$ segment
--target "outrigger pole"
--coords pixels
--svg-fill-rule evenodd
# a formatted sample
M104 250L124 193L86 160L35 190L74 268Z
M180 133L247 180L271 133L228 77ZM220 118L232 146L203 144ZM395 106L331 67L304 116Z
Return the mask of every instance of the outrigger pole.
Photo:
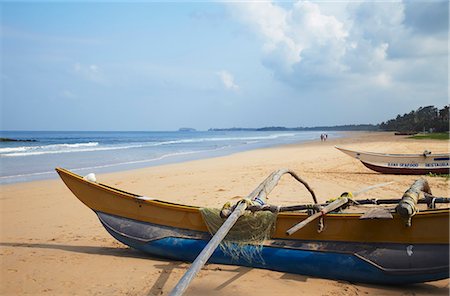
M309 185L300 178L292 171L288 169L281 169L274 172L267 178L251 193L244 199L237 203L235 207L231 209L232 213L228 216L227 213L221 213L222 216L226 216L228 217L216 233L213 237L197 257L189 268L170 293L169 296L178 296L182 295L190 283L205 264L218 246L236 222L239 217L243 215L248 205L253 203L264 204L268 195L278 183L278 182L283 175L288 173L304 185L311 193L316 204L317 202L316 198ZM230 208L222 210L225 211L230 211Z
M306 219L300 222L289 229L285 232L289 235L291 235L304 227L311 222L318 218L343 206L349 202L349 198L358 196L359 195L370 190L388 185L394 182L386 182L388 183L383 183L367 187L359 191L352 193L347 193L349 192L344 193L338 198L323 208L318 212L310 216Z
M171 296L181 296L185 291L190 283L205 264L239 218L244 214L247 209L266 210L278 212L282 211L297 210L304 207L307 209L312 208L320 208L315 195L313 191L308 184L292 171L288 169L281 169L274 172L268 177L252 192L244 199L238 202L235 206L225 205L220 214L222 218L227 218L226 220L194 261L190 267L169 294ZM278 183L280 179L285 174L289 174L305 186L312 196L314 201L314 205L305 205L282 207L277 207L266 204L267 196ZM433 198L433 203L437 199L441 202L449 203L449 198L436 198L432 196L427 183L423 178L415 182L411 188L405 193L396 210L407 220L407 225L411 223L411 216L415 214L415 203ZM369 190L391 184L391 182L371 186L354 193L345 193L340 197L328 204L317 213L309 217L291 228L287 232L289 235L294 233L313 220L348 203L351 198ZM376 203L382 203L381 201L373 200L363 200L354 202L363 204ZM426 197L423 199L419 198L420 193ZM413 203L408 199L414 199ZM392 199L387 203L392 203Z
M240 202L233 212L222 225L213 237L197 257L190 267L177 284L169 294L171 296L178 296L182 295L187 288L190 283L201 269L206 263L222 240L237 221L239 217L243 215L247 206L246 202Z

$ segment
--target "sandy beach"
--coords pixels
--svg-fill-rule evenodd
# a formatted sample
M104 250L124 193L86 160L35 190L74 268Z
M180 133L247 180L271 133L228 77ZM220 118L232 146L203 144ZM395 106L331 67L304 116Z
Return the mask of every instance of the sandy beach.
M154 258L129 248L118 242L105 231L94 213L75 198L60 179L1 186L0 208L1 216L0 250L1 266L1 295L167 295L190 265L186 263ZM370 171L358 161L345 155L336 149L334 145L368 151L395 153L420 153L427 149L436 152L449 152L449 141L415 140L389 133L353 132L345 138L314 141L300 144L242 152L227 156L114 173L97 175L97 181L131 192L168 201L201 206L220 207L228 200L235 201L251 192L261 181L273 171L280 168L289 168L295 171L308 182L322 202L348 191L355 191L374 184L393 181L393 184L367 192L363 198L400 198L403 193L418 177L412 176L384 175ZM203 269L187 291L186 295L449 295L449 280L404 286L380 286L343 282L243 267L210 264ZM311 202L308 192L291 178L285 176L269 197L270 204L289 205ZM449 196L449 181L442 177L426 177L435 196Z

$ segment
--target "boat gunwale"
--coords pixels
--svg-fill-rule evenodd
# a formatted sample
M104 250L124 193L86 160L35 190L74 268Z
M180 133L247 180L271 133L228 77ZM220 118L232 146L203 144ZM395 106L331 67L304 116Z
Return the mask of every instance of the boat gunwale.
M94 182L86 180L81 176L66 169L57 167L56 172L67 174L89 186L110 193L114 193L118 195L122 198L140 203L146 203L150 205L163 208L167 208L175 210L184 210L193 213L197 213L203 207L175 203L156 199L141 199L142 196L109 186L98 182ZM450 212L450 208L444 208L442 209L428 209L417 212L416 216L447 214ZM334 218L332 217L341 218L357 218L365 213L347 213L327 213L327 217ZM288 218L308 216L307 212L282 212L277 214L279 216Z
M382 153L373 152L361 151L353 150L337 146L333 146L337 149L354 153L364 154L373 156L384 157L408 158L414 158L421 157L425 158L434 157L445 156L449 157L450 153L446 152L433 153L425 155L423 154L402 154Z
M194 212L199 209L199 207L169 202L156 199L141 199L142 195L135 194L106 185L99 182L94 182L86 180L81 176L70 171L62 168L56 168L57 172L61 172L69 175L89 186L102 190L109 193L114 193L119 195L123 198L141 203L147 203L151 204L155 206L174 208L179 208L190 211Z

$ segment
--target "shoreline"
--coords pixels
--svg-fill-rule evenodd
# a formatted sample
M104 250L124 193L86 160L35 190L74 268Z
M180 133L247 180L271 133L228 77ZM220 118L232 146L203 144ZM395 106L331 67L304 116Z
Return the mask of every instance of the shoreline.
M164 154L153 155L150 150L145 158L130 159L118 158L113 155L97 155L96 158L103 159L114 159L115 163L101 162L93 160L90 164L84 163L80 168L80 164L74 165L76 159L93 159L92 153L100 153L91 151L83 152L77 152L69 158L63 159L59 163L49 159L44 162L40 159L32 159L29 161L42 163L49 162L39 171L18 173L5 176L0 176L0 185L21 183L35 181L57 179L58 177L53 168L47 164L53 163L53 166L63 167L81 175L85 175L92 172L100 174L113 173L138 169L186 162L225 156L247 151L277 147L288 145L305 143L311 141L315 141L320 135L318 134L311 138L307 136L303 139L298 139L290 140L286 138L282 141L273 143L269 142L250 142L237 145L231 144L197 150L196 149L183 151L168 151ZM90 139L90 143L66 144L59 145L81 145L94 144L98 145L98 142L94 142ZM345 134L345 132L332 132L334 137L338 138ZM117 149L118 148L107 147L99 149L108 151ZM130 151L131 154L136 153L142 156L142 152ZM68 159L73 159L70 164L66 163ZM183 138L174 141L184 142ZM253 136L248 134L250 140L253 140ZM34 157L34 155L29 155L21 157ZM275 137L281 137L285 134L280 134ZM308 131L302 134L307 135ZM315 134L318 132L310 132ZM5 158L4 161L9 160ZM26 159L20 161L22 162Z
M109 235L102 226L93 212L76 199L60 180L49 180L0 185L0 208L1 212L0 255L2 268L0 294L5 295L29 294L48 295L166 295L191 264L151 257L122 245ZM370 171L358 161L345 155L336 149L333 145L346 145L353 148L389 152L401 151L405 153L421 152L426 149L436 152L440 150L448 151L448 141L416 140L384 133L374 133L352 132L349 137L297 144L292 144L246 151L224 156L96 175L99 182L130 192L168 201L197 206L221 207L226 201L234 201L250 192L271 172L282 167L287 167L297 172L314 190L320 203L347 191L353 191L375 184L394 181L394 184L367 192L363 198L398 198L420 176L384 175ZM448 295L450 281L446 280L406 286L378 286L337 281L251 268L213 264L208 264L194 281L185 295L255 295L255 290L260 295L367 295ZM287 205L312 202L308 192L294 181L287 177L281 180L278 187L269 195L269 203ZM449 182L446 178L425 176L435 196L449 196Z

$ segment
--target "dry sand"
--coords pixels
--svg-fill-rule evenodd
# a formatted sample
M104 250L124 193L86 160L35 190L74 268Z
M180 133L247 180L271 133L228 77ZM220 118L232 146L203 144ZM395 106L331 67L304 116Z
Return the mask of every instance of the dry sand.
M110 237L100 224L94 213L77 200L59 179L0 186L1 231L0 236L1 283L0 295L166 295L190 265L180 262L153 258L125 246ZM337 196L346 191L354 191L373 184L395 181L394 184L368 192L364 197L397 198L416 180L417 176L399 176L378 174L367 169L358 161L347 156L335 149L333 144L367 151L413 153L420 153L426 149L436 152L449 151L449 141L413 140L384 133L350 133L348 138L249 151L228 156L116 173L97 175L98 181L132 192L165 200L188 204L220 207L225 201L247 195L272 171L284 167L293 169L310 184L321 201ZM187 291L187 295L426 295L449 295L449 280L404 286L380 286L350 283L250 268L210 264L203 269ZM287 205L311 201L307 191L289 177L284 177L278 186L269 197L271 203ZM427 177L434 194L438 196L449 196L449 181L441 177Z

